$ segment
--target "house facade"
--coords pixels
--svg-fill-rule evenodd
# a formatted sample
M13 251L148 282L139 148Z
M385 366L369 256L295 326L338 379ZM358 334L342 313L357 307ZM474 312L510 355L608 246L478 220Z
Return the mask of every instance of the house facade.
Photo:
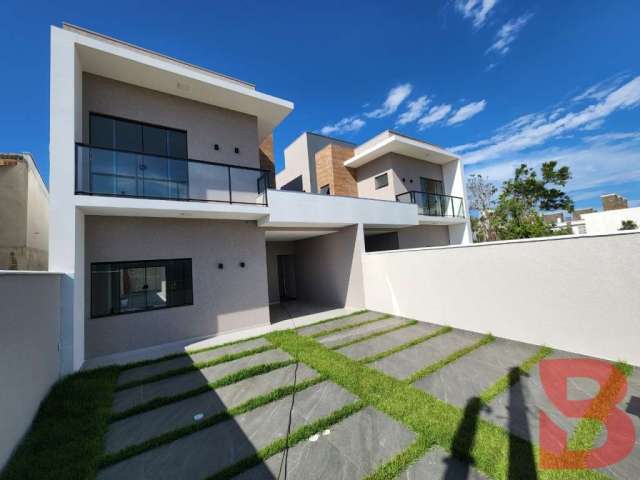
M65 371L78 370L87 359L267 325L274 320L270 305L291 299L329 307L364 307L361 254L368 249L400 248L470 242L461 160L440 148L387 131L360 146L333 140L306 147L307 166L298 173L301 188L276 188L272 131L293 110L293 103L258 91L254 85L67 24L51 29L50 184L51 224L49 270L64 273L61 352ZM314 192L328 184L328 196ZM313 154L313 179L309 165L310 150ZM387 185L381 186L380 175L387 174Z
M30 153L0 153L0 270L47 270L49 214L48 201L49 193Z

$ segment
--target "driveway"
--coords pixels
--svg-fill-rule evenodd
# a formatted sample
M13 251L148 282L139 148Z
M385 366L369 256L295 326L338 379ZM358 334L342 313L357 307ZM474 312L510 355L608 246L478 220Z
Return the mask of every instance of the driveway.
M294 353L276 347L266 338L259 338L129 368L121 373L112 406L112 419L106 437L106 457L98 479L193 479L216 478L258 479L360 479L376 473L377 478L390 478L380 468L393 463L417 444L417 432L356 396L347 385L340 385L293 357ZM540 382L538 358L540 347L371 312L365 312L300 328L296 334L316 340L320 345L462 410L465 427L486 421L510 431L514 436L538 444L538 410L543 409L565 430L575 429L576 421L565 419L548 400ZM442 448L434 445L401 469L390 469L396 479L471 479L490 478L465 461L454 458ZM624 460L601 471L612 478L636 479L640 477L640 446L636 443L633 453ZM592 398L595 394L593 382L573 380L569 383L569 398ZM640 394L640 374L637 369L630 375L628 393L620 406L632 408ZM537 359L528 372L498 391L494 386L533 358ZM577 358L565 352L548 351L544 358ZM475 409L475 399L484 396L491 400ZM631 412L636 432L640 431L640 419ZM531 470L536 472L531 453Z

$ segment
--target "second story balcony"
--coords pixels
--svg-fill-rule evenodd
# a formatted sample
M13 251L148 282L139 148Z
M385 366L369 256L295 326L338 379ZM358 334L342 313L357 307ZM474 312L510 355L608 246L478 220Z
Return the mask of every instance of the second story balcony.
M267 205L268 171L254 168L234 166L181 158L159 156L76 144L76 163L75 194L186 201L219 202L252 205Z
M427 193L422 191L409 191L396 196L397 202L417 204L419 215L442 217L464 218L465 215L462 197L456 197L447 195Z

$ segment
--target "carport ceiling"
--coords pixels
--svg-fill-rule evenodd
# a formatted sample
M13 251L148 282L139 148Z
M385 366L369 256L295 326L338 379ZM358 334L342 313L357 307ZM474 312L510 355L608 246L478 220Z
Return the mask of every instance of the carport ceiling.
M305 239L329 234L336 233L336 230L316 229L300 229L296 230L292 229L274 229L265 231L265 237L266 241L293 241Z

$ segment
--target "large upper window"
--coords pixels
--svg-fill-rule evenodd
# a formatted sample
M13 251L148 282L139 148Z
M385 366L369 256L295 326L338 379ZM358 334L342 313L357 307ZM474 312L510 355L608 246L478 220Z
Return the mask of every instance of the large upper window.
M187 132L169 128L145 124L138 122L116 118L98 114L90 113L90 142L91 146L117 150L124 150L137 153L144 153L152 155L166 156L180 158L187 158Z
M192 277L192 264L191 259L174 259L170 260L150 260L140 261L92 263L91 268L91 317L98 317L150 310L193 304Z

